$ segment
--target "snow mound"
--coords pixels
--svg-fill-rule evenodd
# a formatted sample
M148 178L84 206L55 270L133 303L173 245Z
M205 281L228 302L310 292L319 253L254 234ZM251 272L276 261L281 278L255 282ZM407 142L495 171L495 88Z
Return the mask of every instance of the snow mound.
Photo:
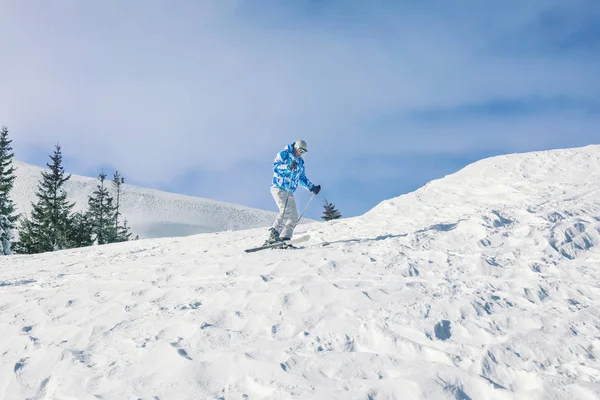
M122 188L121 201L121 213L128 221L134 234L144 238L173 237L230 230L236 230L270 226L275 217L275 213L217 201L176 194L124 184ZM18 207L19 212L27 214L31 209L31 202L36 200L35 194L43 169L21 162L15 162L17 176L12 196ZM86 207L89 195L95 190L98 179L73 175L66 186L70 201L76 201L76 210ZM113 182L107 182L111 190Z
M557 399L590 400L600 398L600 163L600 145L586 148L505 156L484 160L407 195L385 201L362 217L301 226L299 234L311 233L311 241L301 250L268 250L247 255L242 250L262 242L263 229L205 234L184 238L147 240L32 256L4 257L0 274L0 398L155 399L450 399L454 400Z

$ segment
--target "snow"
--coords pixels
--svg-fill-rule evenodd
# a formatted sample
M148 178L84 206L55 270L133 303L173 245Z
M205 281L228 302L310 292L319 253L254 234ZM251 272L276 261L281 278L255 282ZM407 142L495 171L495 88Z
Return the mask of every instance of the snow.
M125 184L122 187L120 212L128 221L134 235L138 235L142 238L173 237L184 236L200 233L211 233L220 231L233 230L270 226L275 218L275 213L217 201L176 194ZM31 211L31 202L37 200L35 195L43 168L16 161L16 178L12 197L17 205L18 212L26 214ZM66 185L69 200L76 202L75 210L86 208L88 197L96 188L99 181L95 178L73 175ZM265 187L265 194L270 197L268 183ZM106 182L113 195L112 182Z
M246 255L243 250L264 241L264 228L147 240L30 256L3 257L0 281L0 398L7 399L390 399L455 399L459 400L550 399L600 399L600 145L583 148L511 155L483 160L409 194L383 202L362 217L302 225L296 234L310 233L311 239L303 250L269 250Z

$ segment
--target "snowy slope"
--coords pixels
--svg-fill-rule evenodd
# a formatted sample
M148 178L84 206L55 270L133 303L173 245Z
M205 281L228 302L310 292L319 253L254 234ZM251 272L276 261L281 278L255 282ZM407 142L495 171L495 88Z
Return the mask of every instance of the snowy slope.
M407 195L384 202L362 217L301 226L300 231L312 234L306 249L265 251L246 255L242 249L263 241L263 229L198 235L185 238L148 240L33 256L14 256L0 260L0 399L153 399L455 399L459 400L550 399L592 400L600 397L600 145L585 148L505 156L484 160Z
M176 194L124 184L122 188L122 215L127 218L134 234L144 238L183 236L200 233L209 233L227 230L234 230L270 226L275 218L275 213L216 201ZM12 196L19 208L19 212L28 213L31 208L31 202L36 200L35 196L42 169L22 162L16 162L17 176ZM88 196L96 189L98 179L73 175L66 186L70 201L76 201L76 210L87 206ZM112 190L112 183L108 182L109 189Z

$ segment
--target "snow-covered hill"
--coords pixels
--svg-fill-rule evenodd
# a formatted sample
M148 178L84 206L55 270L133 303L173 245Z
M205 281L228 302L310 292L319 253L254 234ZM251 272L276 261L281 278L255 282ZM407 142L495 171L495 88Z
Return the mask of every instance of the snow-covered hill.
M505 156L484 160L407 195L384 202L362 217L301 226L299 233L310 232L311 240L305 249L265 251L246 255L243 249L263 241L263 229L197 235L185 238L148 240L31 256L6 257L0 261L0 399L361 399L453 399L457 400L552 399L592 400L600 398L600 145L585 148Z
M144 238L171 237L231 230L270 226L275 218L275 213L217 201L176 194L126 184L122 186L123 192L121 196L121 212L128 220L134 234ZM18 207L20 212L26 213L30 212L32 201L37 201L35 196L42 169L22 162L16 162L17 176L12 196ZM86 207L88 197L96 188L98 179L73 175L66 185L70 201L76 201L76 210ZM107 181L109 189L112 189L112 183Z

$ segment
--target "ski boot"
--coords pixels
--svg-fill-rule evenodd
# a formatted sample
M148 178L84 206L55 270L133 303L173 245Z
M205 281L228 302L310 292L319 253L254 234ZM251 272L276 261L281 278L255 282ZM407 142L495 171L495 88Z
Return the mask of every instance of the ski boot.
M298 247L296 247L291 244L287 243L288 242L291 240L291 237L282 237L284 238L280 238L282 245L281 249L295 249Z
M269 233L270 231L270 235L263 245L268 245L276 243L281 241L281 239L278 232L274 228L270 228Z

